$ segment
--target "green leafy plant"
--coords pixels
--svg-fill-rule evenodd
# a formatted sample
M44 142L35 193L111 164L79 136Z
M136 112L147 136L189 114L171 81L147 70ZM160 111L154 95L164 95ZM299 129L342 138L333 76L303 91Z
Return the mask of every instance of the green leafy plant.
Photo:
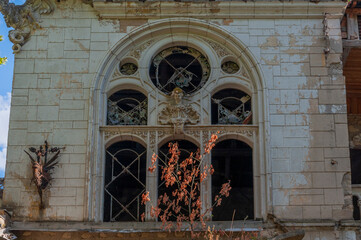
M7 59L7 57L0 57L0 65L2 65L6 63ZM3 41L3 36L0 35L0 42Z

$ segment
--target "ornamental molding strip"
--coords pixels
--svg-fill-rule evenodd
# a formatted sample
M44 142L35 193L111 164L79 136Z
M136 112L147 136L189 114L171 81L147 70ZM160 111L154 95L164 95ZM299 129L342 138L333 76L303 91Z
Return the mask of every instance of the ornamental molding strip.
M40 28L39 21L40 23L40 14L49 14L53 12L55 8L55 3L51 0L28 0L22 5L16 5L13 3L9 3L9 0L0 0L0 11L4 16L7 27L11 27L15 30L10 30L8 35L11 42L14 44L12 48L14 53L18 53L23 45L28 41L33 30Z
M219 19L242 19L257 18L262 19L285 18L298 18L302 19L309 18L314 18L323 19L325 11L331 16L328 18L337 18L341 19L343 15L343 10L347 3L340 1L327 1L315 2L304 0L295 0L290 2L282 1L195 1L155 1L151 0L145 1L137 1L115 0L111 1L99 0L93 0L93 8L98 11L100 18L115 18L122 19L126 18L141 19L186 17L202 19L206 18Z

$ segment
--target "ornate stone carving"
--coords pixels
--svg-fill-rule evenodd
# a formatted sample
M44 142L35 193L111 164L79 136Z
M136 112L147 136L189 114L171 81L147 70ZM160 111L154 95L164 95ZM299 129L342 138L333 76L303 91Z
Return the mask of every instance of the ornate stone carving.
M145 43L141 45L129 52L128 56L135 57L133 58L139 59L142 52L150 46L154 41L155 40L150 40Z
M1 209L0 212L0 238L8 240L16 239L17 238L13 233L9 232L9 227L11 223L11 217L10 213L6 210L5 209Z
M105 140L107 140L112 137L114 136L127 135L133 135L137 136L142 139L146 141L148 134L148 130L134 130L136 131L128 130L124 129L124 130L115 130L106 131L104 132L104 136Z
M22 5L16 5L12 3L9 3L9 0L0 0L0 11L4 16L7 27L11 27L15 30L10 30L8 35L11 42L14 44L12 48L15 53L19 52L21 48L28 40L32 31L40 27L40 25L38 24L41 14L47 14L51 13L55 9L55 5L53 0L28 0Z
M156 147L155 144L156 146L156 131L150 131L149 134L150 134L149 139L149 146L152 151L155 151Z
M186 134L194 137L199 140L200 138L200 131L198 130L189 130L184 132L186 133Z
M192 106L183 104L182 101L184 95L182 90L180 88L176 88L171 92L171 97L174 100L166 106L160 113L159 118L159 122L162 124L172 124L174 128L174 134L180 134L184 133L184 125L187 123L191 124L195 124L199 121L200 117L196 110Z
M228 51L228 50L221 46L219 44L207 39L204 39L204 41L206 41L216 52L219 58L220 57L224 57L230 55L231 55Z

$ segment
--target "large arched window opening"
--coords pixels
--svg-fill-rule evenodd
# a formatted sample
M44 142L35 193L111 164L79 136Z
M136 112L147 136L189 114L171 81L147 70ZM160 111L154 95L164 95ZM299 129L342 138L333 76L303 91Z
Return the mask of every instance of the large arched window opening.
M229 197L222 199L222 204L219 206L214 208L212 212L212 221L231 221L235 210L234 220L254 219L253 175L252 152L252 148L245 143L234 139L230 139L218 142L212 151L212 164L214 168L214 173L212 176L212 201L214 201L215 197L219 192L222 186L226 182L231 181L230 183L232 188Z
M147 97L140 92L133 90L128 89L122 90L116 92L109 97L107 103L107 125L147 125Z
M169 162L169 158L171 157L172 153L170 152L169 143L166 143L159 148L158 154L159 158L158 171L158 196L164 196L165 193L168 196L172 196L172 192L178 188L177 182L172 186L166 186L165 181L162 177L162 172L163 166ZM180 152L179 160L182 161L189 157L191 153L196 153L198 147L194 144L189 141L185 140L177 140L171 142L173 143L178 142L178 148ZM181 212L188 216L189 211L188 206L185 206L183 202L178 205L182 207ZM197 162L193 162L195 163L188 167L192 167L197 166ZM175 221L177 217L173 216L175 217L170 217L170 220ZM161 204L160 205L161 210L167 207ZM199 178L195 180L199 183ZM196 195L195 198L200 195Z
M252 123L251 97L244 92L236 89L228 88L217 92L212 96L211 105L211 118L212 124L248 124Z
M103 219L105 222L124 221L140 221L140 216L145 210L145 206L141 202L141 195L145 192L146 186L146 148L137 142L131 141L122 141L111 145L106 151L105 173L104 192L104 214Z

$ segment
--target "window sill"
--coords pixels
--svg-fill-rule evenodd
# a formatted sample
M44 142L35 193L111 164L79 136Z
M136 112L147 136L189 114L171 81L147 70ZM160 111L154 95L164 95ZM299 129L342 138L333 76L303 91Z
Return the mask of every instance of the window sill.
M70 222L54 221L50 222L44 221L42 222L13 222L12 225L11 230L20 231L84 231L107 232L129 233L134 232L162 232L161 225L163 224L160 222L115 222L111 223L109 222L105 223L83 222ZM257 231L261 229L263 225L262 221L256 221L249 220L245 221L234 221L233 223L230 221L221 221L207 222L207 225L213 227L227 231L239 232L242 231ZM186 224L184 224L185 228L181 231L189 231Z

